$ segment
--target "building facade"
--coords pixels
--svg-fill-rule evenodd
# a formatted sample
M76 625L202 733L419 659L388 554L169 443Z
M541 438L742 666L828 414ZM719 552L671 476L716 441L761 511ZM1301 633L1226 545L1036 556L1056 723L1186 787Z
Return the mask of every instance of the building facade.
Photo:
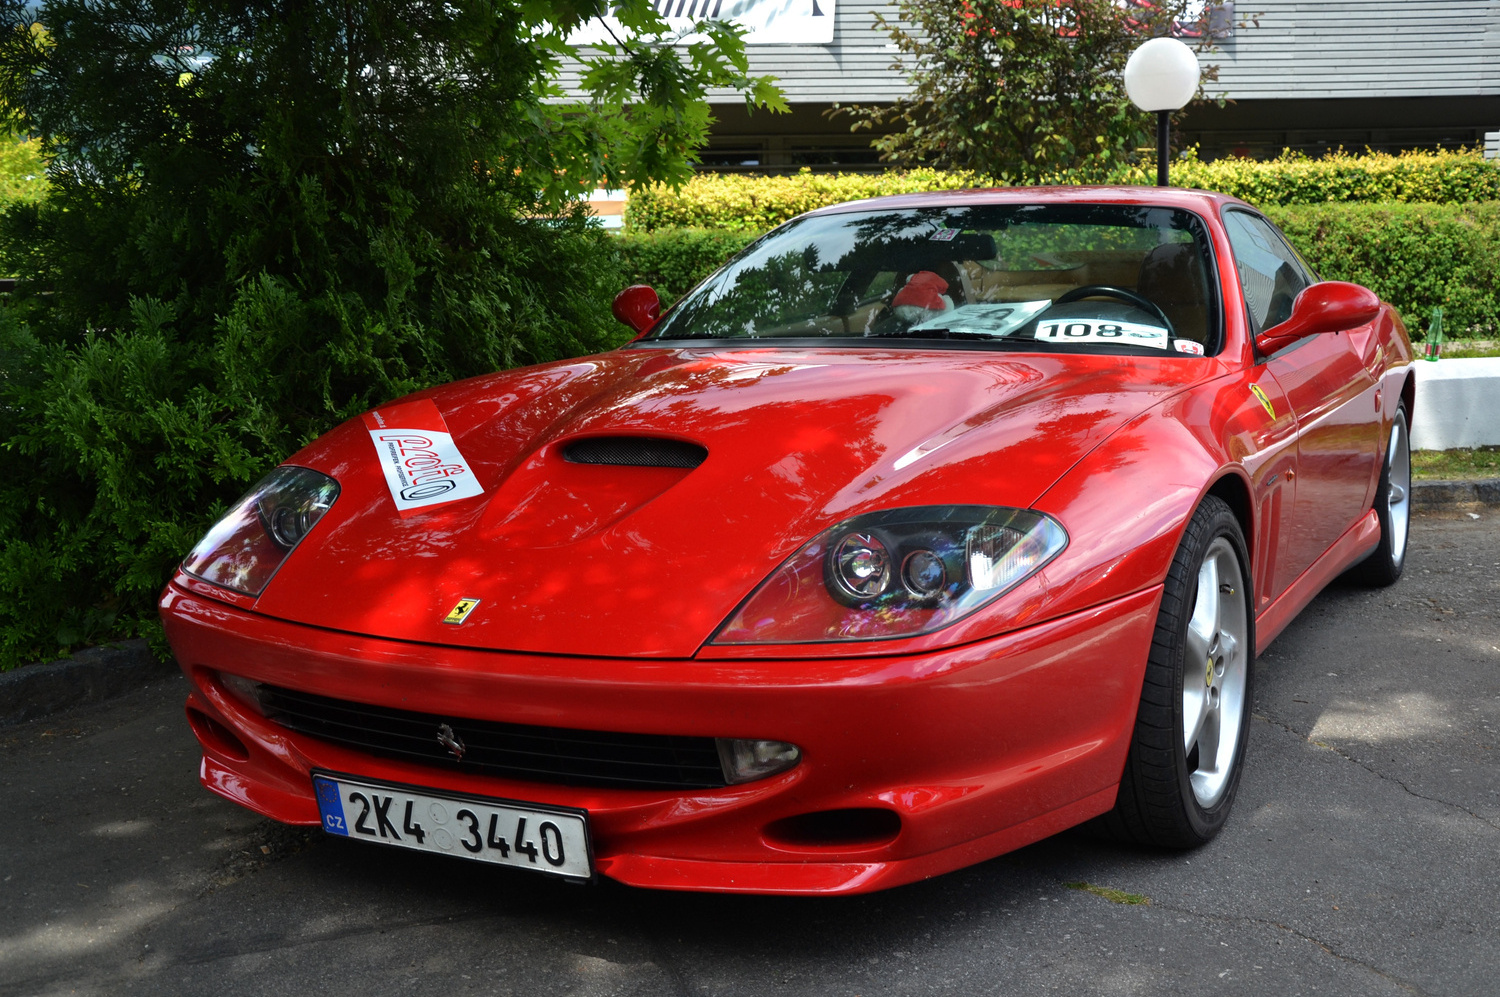
M1219 82L1210 91L1228 101L1222 106L1206 104L1191 107L1179 132L1187 144L1197 144L1206 158L1235 154L1266 158L1287 147L1313 154L1338 147L1395 151L1410 148L1483 147L1486 134L1500 128L1500 0L1237 0L1228 32L1202 61L1219 66ZM713 95L717 122L701 160L706 169L775 172L799 169L878 169L868 132L850 134L848 119L829 114L836 105L886 103L906 92L905 76L891 67L898 54L876 22L876 10L894 19L895 5L856 0L717 0L719 13L770 7L800 16L828 17L814 44L787 43L784 31L779 42L749 45L752 72L778 76L792 109L789 114L747 113L742 100L730 93ZM682 13L685 0L662 0L669 13Z

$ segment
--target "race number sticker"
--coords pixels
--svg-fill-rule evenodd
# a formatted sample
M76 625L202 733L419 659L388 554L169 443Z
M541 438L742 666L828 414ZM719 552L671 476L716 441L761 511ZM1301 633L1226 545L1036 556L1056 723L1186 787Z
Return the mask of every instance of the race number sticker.
M399 513L404 516L433 505L481 495L483 491L473 472L456 447L440 412L429 398L383 408L366 414L363 418L382 468L388 488Z
M1103 343L1126 344L1165 350L1169 348L1169 336L1167 330L1159 327L1105 319L1067 319L1039 323L1036 329L1035 338L1043 341L1065 343Z

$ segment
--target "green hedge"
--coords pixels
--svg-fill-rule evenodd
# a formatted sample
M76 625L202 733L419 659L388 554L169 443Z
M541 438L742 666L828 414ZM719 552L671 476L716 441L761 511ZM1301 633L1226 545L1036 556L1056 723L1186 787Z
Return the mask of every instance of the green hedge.
M665 304L670 304L728 259L758 237L759 233L718 229L673 229L642 233L625 233L617 239L622 269L634 283L648 284L655 288Z
M45 164L40 149L40 141L33 139L25 139L0 135L0 208L17 202L36 203L45 196L48 189Z
M983 179L976 174L923 170L869 174L815 174L805 169L794 175L763 177L740 175L698 174L677 190L661 186L632 191L625 207L625 224L629 230L642 231L669 228L710 228L759 233L801 213L831 204L882 195L983 186Z
M1266 162L1230 158L1204 164L1193 158L1172 167L1174 185L1225 192L1261 207L1334 203L1424 203L1451 204L1500 200L1500 163L1484 159L1478 152L1409 152L1396 155L1381 153L1351 154L1341 151L1315 160L1294 152ZM1155 182L1154 166L1128 177L1129 182L1148 184Z
M1470 152L1420 152L1354 155L1340 152L1318 159L1289 153L1267 162L1231 158L1204 164L1191 154L1173 165L1173 185L1222 191L1261 206L1346 202L1459 203L1500 200L1500 164ZM633 191L625 210L626 227L638 231L682 227L720 228L737 231L762 231L803 212L838 202L889 194L987 185L978 175L929 170L875 174L815 174L805 170L797 174L772 177L705 174L694 177L679 190L657 187ZM1111 182L1148 185L1155 182L1154 163L1121 169ZM1061 175L1051 181L1068 182Z
M1427 204L1334 204L1270 207L1267 212L1325 279L1349 280L1369 287L1399 308L1414 339L1424 335L1432 307L1444 306L1446 334L1457 337L1494 339L1500 329L1500 202L1457 205ZM617 241L625 272L636 281L654 285L666 301L674 300L757 236L755 232L682 229L641 234L625 233Z
M1424 335L1433 306L1443 306L1446 336L1493 339L1500 330L1500 201L1469 204L1336 204L1272 207L1265 209L1324 279L1349 280L1367 286L1399 309L1414 339Z

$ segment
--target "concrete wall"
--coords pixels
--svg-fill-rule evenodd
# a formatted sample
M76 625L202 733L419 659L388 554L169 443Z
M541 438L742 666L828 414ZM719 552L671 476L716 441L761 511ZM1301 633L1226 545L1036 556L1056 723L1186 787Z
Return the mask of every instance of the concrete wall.
M1418 361L1415 410L1411 432L1412 446L1417 449L1438 450L1500 445L1500 357L1461 359L1441 359L1435 362Z

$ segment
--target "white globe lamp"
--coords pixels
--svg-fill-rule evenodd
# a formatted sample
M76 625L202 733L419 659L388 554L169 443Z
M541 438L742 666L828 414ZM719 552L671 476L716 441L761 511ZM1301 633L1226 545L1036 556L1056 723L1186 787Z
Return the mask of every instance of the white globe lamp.
M1168 169L1170 113L1183 107L1196 94L1202 74L1197 58L1189 47L1177 39L1158 37L1145 42L1130 55L1124 70L1124 85L1131 100L1139 109L1158 114L1158 186L1168 186Z

